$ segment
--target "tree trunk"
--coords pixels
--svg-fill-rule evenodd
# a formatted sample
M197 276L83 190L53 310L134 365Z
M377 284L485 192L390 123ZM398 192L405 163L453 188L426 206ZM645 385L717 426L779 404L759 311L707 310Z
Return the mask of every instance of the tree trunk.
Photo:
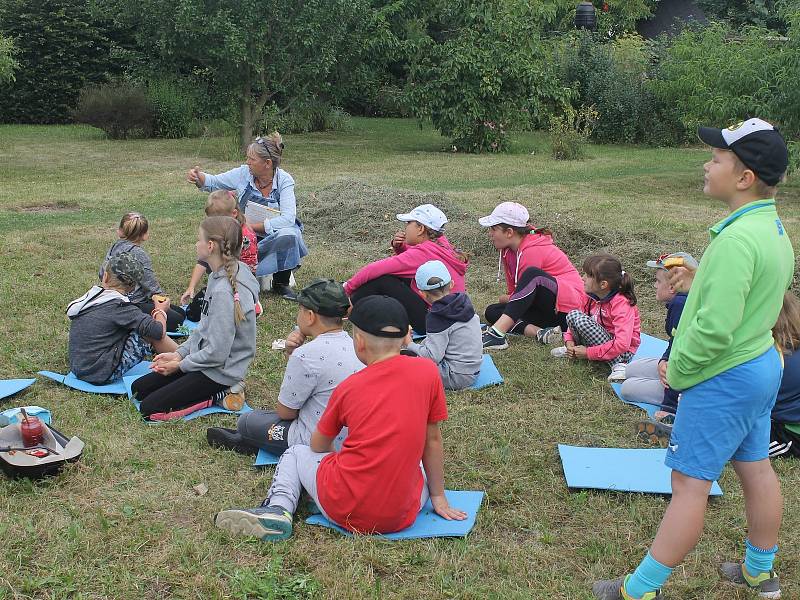
M242 98L241 104L240 146L243 153L246 153L247 149L253 138L253 134L255 123L255 119L253 107L248 94L248 96Z

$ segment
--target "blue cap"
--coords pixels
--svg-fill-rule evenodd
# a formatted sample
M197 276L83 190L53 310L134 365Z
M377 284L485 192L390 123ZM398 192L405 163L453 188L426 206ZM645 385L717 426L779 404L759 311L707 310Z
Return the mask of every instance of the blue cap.
M417 288L422 291L427 291L437 289L444 287L452 282L452 278L446 266L440 260L433 260L427 262L420 266L416 272L415 277ZM440 281L431 284L430 281L435 278Z

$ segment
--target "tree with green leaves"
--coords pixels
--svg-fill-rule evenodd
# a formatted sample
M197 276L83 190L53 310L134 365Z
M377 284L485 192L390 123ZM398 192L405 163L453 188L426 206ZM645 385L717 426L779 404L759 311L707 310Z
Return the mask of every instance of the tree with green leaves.
M81 89L87 85L104 81L114 65L109 52L110 44L103 26L89 15L86 0L3 0L0 4L0 33L12 40L17 50L13 57L19 65L14 74L14 81L3 90L3 101L0 105L0 121L30 123L67 123Z
M366 13L364 0L177 0L103 0L97 7L121 26L135 32L139 64L146 64L154 73L193 78L202 82L212 82L214 88L231 97L237 106L241 144L243 148L250 141L266 107L274 102L283 110L303 99L325 93L330 85L329 76L338 60L357 50L350 43L351 31L360 27Z

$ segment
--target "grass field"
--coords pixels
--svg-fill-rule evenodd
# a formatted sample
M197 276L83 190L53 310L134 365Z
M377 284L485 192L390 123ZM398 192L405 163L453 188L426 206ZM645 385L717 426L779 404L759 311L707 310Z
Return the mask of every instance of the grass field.
M83 459L53 480L37 484L0 478L0 598L532 598L587 599L592 581L632 570L648 547L668 501L664 497L566 490L556 444L638 447L632 428L640 413L615 399L600 369L552 360L546 348L516 339L509 350L494 357L507 382L498 388L448 395L450 418L444 425L446 480L449 488L486 490L486 498L473 532L465 539L389 543L370 538L350 539L298 522L293 540L276 546L232 537L212 527L212 515L223 507L256 505L264 496L273 471L253 472L246 457L208 448L204 428L234 423L229 416L147 427L124 398L77 393L43 380L5 405L36 404L51 408L57 428L80 436L87 444ZM471 296L480 309L504 291L496 281L497 257L474 218L504 199L526 203L537 223L554 227L556 240L578 265L589 252L606 249L618 254L637 281L644 332L663 334L663 309L655 304L644 260L679 247L700 255L707 241L706 227L724 215L723 207L700 193L705 150L591 146L587 161L552 161L546 138L536 134L518 136L509 155L460 156L441 151L447 141L410 121L356 119L350 132L287 136L284 167L295 177L311 255L297 274L300 285L322 275L345 279L367 259L381 257L396 226L393 214L429 199L442 203L451 219L452 237L474 256L467 278ZM141 210L152 222L148 248L164 288L175 298L184 290L193 264L193 244L205 197L185 182L184 171L195 164L212 173L240 164L224 160L231 142L225 139L107 141L97 130L79 127L0 127L0 251L4 273L0 283L0 377L27 377L42 369L66 371L67 303L89 289L123 212ZM743 553L744 518L741 491L730 468L720 480L726 495L710 503L704 537L665 589L669 598L742 599L750 596L721 584L715 565ZM270 300L259 326L258 352L248 378L249 401L255 406L272 406L282 377L284 359L268 347L294 323L291 304ZM785 493L786 507L778 565L786 598L800 597L800 464L789 461L776 464ZM797 248L800 241L800 186L792 182L781 190L779 210ZM191 488L206 483L209 493L198 497Z

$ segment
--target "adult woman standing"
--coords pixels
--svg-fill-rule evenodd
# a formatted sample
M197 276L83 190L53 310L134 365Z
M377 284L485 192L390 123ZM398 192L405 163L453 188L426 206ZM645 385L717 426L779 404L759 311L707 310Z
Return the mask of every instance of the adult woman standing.
M297 215L294 181L291 175L279 167L284 146L279 132L275 132L267 137L259 137L248 146L246 164L217 175L208 174L195 167L188 172L187 179L203 191L209 192L219 189L234 190L238 195L240 209L245 215L249 225L258 235L258 266L255 273L259 277L272 275L272 292L292 300L297 298L289 286L291 271L301 265L301 259L308 254L302 235L303 227Z

